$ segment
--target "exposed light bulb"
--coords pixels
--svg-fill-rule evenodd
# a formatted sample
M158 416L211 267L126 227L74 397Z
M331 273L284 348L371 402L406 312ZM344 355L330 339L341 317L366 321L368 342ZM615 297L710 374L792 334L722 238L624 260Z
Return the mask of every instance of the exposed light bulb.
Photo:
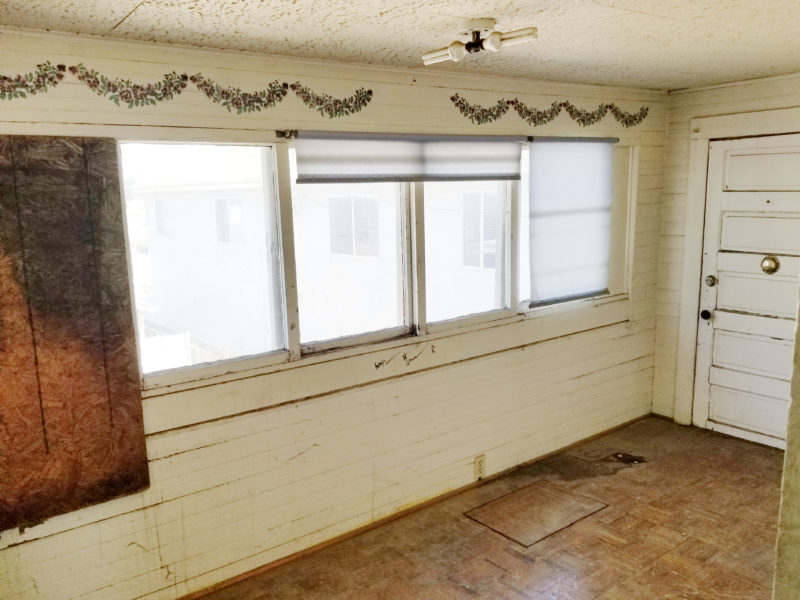
M466 44L460 41L454 41L448 47L435 50L422 55L424 65L429 65L450 60L457 62L461 61L468 53L475 53L485 50L496 52L505 47L530 41L538 37L537 27L530 27L506 33L492 30L495 24L495 19L471 19L464 23L467 27L464 35L471 33L472 39ZM482 40L480 32L490 32Z
M502 47L510 46L533 40L538 38L538 30L534 27L530 27L510 32L501 34Z
M450 60L451 60L448 48L443 48L441 49L435 50L425 54L422 57L424 65L429 65Z

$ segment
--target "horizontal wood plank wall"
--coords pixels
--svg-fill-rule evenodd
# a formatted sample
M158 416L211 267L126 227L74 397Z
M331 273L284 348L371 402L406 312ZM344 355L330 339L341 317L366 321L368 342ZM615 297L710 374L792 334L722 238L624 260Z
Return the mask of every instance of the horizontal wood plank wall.
M655 413L669 417L673 416L678 335L686 212L689 158L690 121L694 118L800 106L800 76L739 83L718 88L672 93L669 97L667 146L664 173L664 192L662 204L657 292L657 328L653 407Z
M306 548L472 482L474 455L485 453L488 474L499 472L650 412L654 362L656 286L666 98L662 93L554 83L332 64L142 44L107 42L71 36L2 32L0 47L3 74L27 73L39 62L76 64L146 83L169 71L201 72L226 84L254 90L274 79L301 81L316 90L343 97L362 85L375 91L373 103L355 116L330 121L305 108L293 94L268 112L237 116L210 102L191 86L171 103L132 110L119 108L70 78L44 96L0 104L0 131L7 133L101 132L114 136L154 137L154 126L183 127L187 139L228 139L236 129L270 137L274 128L321 128L346 130L614 136L641 147L630 321L280 406L151 434L147 440L152 485L148 491L49 520L24 532L8 531L0 535L0 596L5 600L79 598L83 600L174 599ZM448 100L453 91L484 105L515 96L541 108L560 98L587 109L612 100L630 112L646 103L651 113L640 126L624 130L609 114L599 125L584 130L563 114L546 127L531 129L511 111L495 124L475 127L457 113ZM232 396L243 393L243 382L223 383Z

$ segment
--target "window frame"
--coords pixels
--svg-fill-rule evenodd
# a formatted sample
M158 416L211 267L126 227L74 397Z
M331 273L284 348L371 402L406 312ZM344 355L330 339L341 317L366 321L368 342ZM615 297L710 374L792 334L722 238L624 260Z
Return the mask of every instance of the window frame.
M272 181L264 184L272 186L275 205L276 231L280 246L278 261L278 281L280 288L272 293L283 298L283 314L284 338L288 347L291 332L287 326L287 281L282 227L281 223L282 219L278 183L277 145L272 143L240 141L236 142L219 140L207 141L176 139L141 140L116 137L118 163L120 175L120 198L130 286L131 304L137 348L137 355L141 377L142 390L168 388L173 385L200 381L235 371L275 366L290 359L291 353L286 347L265 352L159 370L146 373L143 369L141 351L141 342L145 333L140 330L133 287L132 250L123 181L122 144L129 143L162 144L166 145L203 144L222 146L241 146L270 148L273 162L272 170ZM156 223L158 235L162 235L160 213Z
M505 247L503 253L503 268L506 275L504 284L508 307L464 315L446 320L425 323L425 332L437 333L467 328L484 323L488 324L520 314L517 305L517 278L514 274L518 261L519 245L516 241L519 215L519 181L508 181L506 186L506 197L502 200L505 204L507 217L503 221L503 239ZM424 184L420 182L419 187L421 219L420 234L424 242ZM424 304L427 300L424 275L420 283L421 292L417 297L418 302Z
M202 143L225 145L258 145L272 147L274 164L272 184L276 194L280 251L280 268L282 276L287 349L155 372L142 376L143 399L174 398L179 404L184 396L178 392L274 373L288 375L296 369L318 369L333 364L339 369L347 369L345 365L379 357L389 351L406 355L422 345L445 344L461 340L471 348L465 354L474 357L483 355L481 339L492 339L500 331L508 331L503 347L509 349L587 330L629 321L631 317L629 292L631 283L636 200L635 195L638 178L638 147L629 144L621 145L629 156L626 161L625 238L621 243L625 247L624 289L620 292L532 308L519 296L520 181L511 181L507 187L509 216L506 220L508 308L484 312L428 324L425 317L425 289L424 198L423 183L404 184L406 257L405 288L410 304L407 316L408 326L316 343L300 345L293 228L289 155L291 142L234 132L215 132L207 137L186 136L184 132L176 131L167 136L159 128L157 137L115 135L117 142ZM232 406L209 409L215 414L235 414L249 408ZM370 372L365 380L378 381L389 376L370 363ZM407 365L409 372L431 366L419 360L415 365ZM436 364L449 364L453 358L436 355ZM262 399L258 406L270 405L271 401Z
M297 357L332 351L339 349L407 337L414 334L413 316L412 273L412 248L410 214L410 194L407 186L400 184L400 203L399 210L400 238L402 242L401 255L401 278L400 285L404 299L405 323L399 326L331 339L302 343L299 339L300 332L299 309L295 329L297 333ZM293 219L291 190L292 183L288 169L285 174L285 180L289 181L288 197L279 197L279 202L288 204L288 218ZM288 236L283 248L285 254L291 253L294 263L295 241L292 228L292 235ZM297 302L296 271L294 277L295 302ZM371 258L353 254L352 258ZM280 180L281 174L275 173Z

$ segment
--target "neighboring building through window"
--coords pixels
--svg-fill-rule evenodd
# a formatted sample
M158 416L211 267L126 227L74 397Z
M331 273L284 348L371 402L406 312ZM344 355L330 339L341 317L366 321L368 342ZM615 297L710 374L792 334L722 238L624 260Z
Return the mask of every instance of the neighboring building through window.
M463 266L481 267L491 269L495 269L498 233L498 222L503 216L498 214L497 191L464 191L463 196Z
M301 343L306 344L407 326L406 260L407 254L404 235L404 212L402 204L401 183L336 183L295 185L292 190L294 239Z
M267 147L232 145L122 143L121 154L127 228L131 247L131 262L140 359L145 373L269 352L286 347L276 203L272 182L272 150Z
M426 309L428 322L441 321L508 307L508 273L506 267L506 244L505 233L508 223L507 203L498 199L507 197L507 182L498 181L454 181L450 182L426 182L424 186L425 226Z
M355 196L346 196L342 195L329 197L331 252L344 255L376 257L380 255L379 208L377 199L373 197Z

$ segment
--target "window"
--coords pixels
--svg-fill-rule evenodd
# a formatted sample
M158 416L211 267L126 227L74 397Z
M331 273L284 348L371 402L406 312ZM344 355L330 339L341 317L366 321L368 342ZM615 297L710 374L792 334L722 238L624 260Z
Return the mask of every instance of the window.
M627 185L636 152L629 148L615 148L611 140L538 139L528 144L523 138L455 136L349 135L303 131L295 143L296 162L290 146L122 143L121 153L127 229L141 361L145 374L270 353L267 363L297 359L304 354L409 335L447 331L457 326L470 333L483 321L523 318L527 310L589 297L607 296L612 301L625 290L628 216ZM621 304L601 312L606 323L627 311ZM218 375L228 366L208 368L201 377ZM595 314L595 301L577 305ZM171 380L161 373L150 381ZM246 364L266 365L261 358Z
M502 181L470 181L466 182L426 182L424 188L425 220L425 261L427 322L436 322L508 307L508 272L506 266L506 229L508 225L507 183Z
M408 327L405 216L401 186L397 183L295 184L292 193L294 237L301 344L305 344L384 330Z
M127 231L134 252L130 253L140 357L144 373L269 352L285 348L284 319L272 153L270 148L253 146L122 143L121 152Z
M528 295L530 306L541 306L580 298L620 292L625 259L624 248L611 242L619 226L620 209L624 209L624 198L615 200L614 181L614 146L610 140L545 140L536 140L530 145L527 178L527 201L521 204L520 292ZM612 247L623 250L622 256L617 250L612 254ZM625 222L620 233L624 239Z
M410 331L412 313L427 314L424 323L442 321L509 307L507 233L509 220L507 179L519 179L522 138L411 136L379 134L340 135L324 132L301 132L297 142L297 183L292 190L301 342L308 343L381 331L395 335ZM417 219L426 241L414 249L424 268L417 271L424 284L413 291L409 281L411 258L405 232L412 187L424 198ZM410 293L425 287L424 297Z

